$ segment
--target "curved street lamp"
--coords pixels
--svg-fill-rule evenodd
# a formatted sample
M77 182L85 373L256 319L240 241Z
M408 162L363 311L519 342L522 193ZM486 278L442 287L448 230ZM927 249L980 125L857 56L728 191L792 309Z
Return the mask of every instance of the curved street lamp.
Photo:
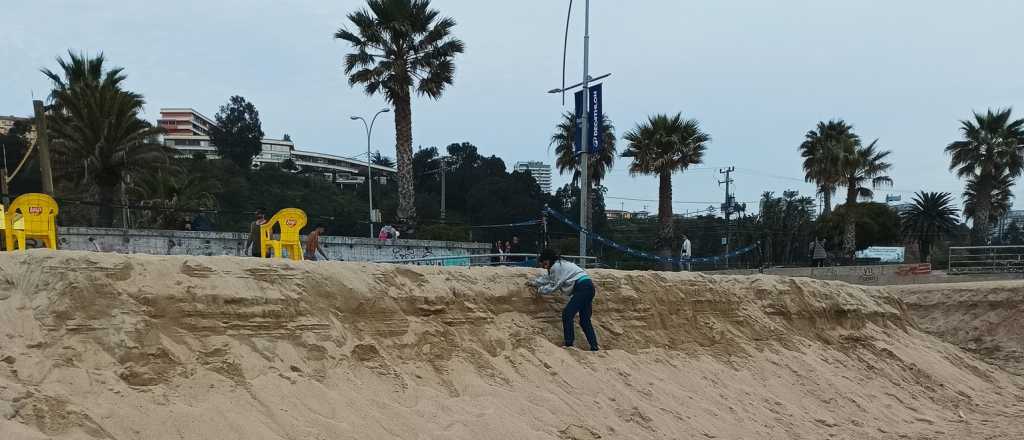
M367 133L367 179L368 189L369 211L369 237L374 239L374 229L373 225L374 221L373 214L372 187L372 157L370 151L370 147L372 131L375 121L380 114L389 112L390 108L384 108L377 112L368 124L365 118L358 116L351 116L350 120L361 120Z

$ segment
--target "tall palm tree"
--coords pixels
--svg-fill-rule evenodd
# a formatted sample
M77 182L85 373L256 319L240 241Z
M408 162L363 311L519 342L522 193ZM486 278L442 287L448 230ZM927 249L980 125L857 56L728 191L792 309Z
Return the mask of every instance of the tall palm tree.
M593 211L597 195L596 189L599 188L608 171L613 167L615 158L617 156L614 126L606 114L602 114L603 125L602 144L597 155L590 155L588 162L588 176L590 183L589 200L591 209L587 212L587 225L593 226ZM573 173L572 184L577 186L581 178L580 167L580 156L574 153L574 142L576 127L576 119L573 113L565 112L549 142L555 147L556 160L555 164L560 174Z
M987 241L989 227L993 209L993 197L999 188L1000 179L1008 180L1011 185L1024 169L1024 159L1021 155L1024 144L1024 119L1011 120L1012 110L1008 108L994 112L990 109L984 114L974 113L974 121L967 120L961 121L962 140L953 142L946 147L945 151L951 155L950 169L956 171L957 176L968 180L968 190L965 194L967 202L971 204L972 219L973 223L971 237L973 245L984 245Z
M55 72L45 68L40 71L53 82L53 90L49 97L58 108L62 103L58 98L59 93L66 93L73 87L84 85L96 87L101 86L119 89L126 78L121 67L106 68L105 64L106 60L104 54L100 53L94 57L90 57L84 54L77 54L68 50L68 60L58 57L57 62L60 70Z
M984 244L988 244L988 231L1008 212L1012 205L1013 194L1012 189L1014 183L1012 178L1005 172L1000 172L989 187L989 217L987 222L985 239ZM977 203L979 199L979 192L982 191L977 177L968 179L963 195L964 199L964 208L963 212L965 219L978 223L977 214Z
M904 236L917 241L922 262L929 262L931 249L934 242L944 236L950 235L960 223L956 208L953 206L951 194L946 192L930 192L918 191L909 209L901 213L901 229Z
M693 119L683 119L680 113L670 117L659 113L625 134L624 138L629 144L621 156L634 159L629 168L631 175L657 175L659 179L659 230L657 244L659 255L666 258L671 256L673 233L672 202L672 174L677 171L685 171L689 166L702 163L704 153L711 140L710 136L700 130L699 122ZM661 267L670 269L670 264L664 262Z
M347 15L352 29L342 28L335 33L335 38L349 42L354 50L345 57L345 70L350 86L362 85L368 95L381 94L395 109L396 143L396 157L398 164L399 196L398 217L410 229L414 228L416 216L412 140L412 124L411 97L413 92L438 100L447 86L453 84L455 69L453 58L464 51L464 43L451 35L456 22L448 17L441 17L439 11L431 8L429 0L367 0L367 8Z
M52 72L43 72L52 79L56 78L52 95L55 110L48 127L53 144L55 162L62 165L56 169L58 179L94 188L99 198L99 225L108 227L113 225L113 203L128 174L148 172L169 162L168 149L157 142L156 136L162 131L139 117L145 102L140 95L122 90L119 85L120 81L109 80L93 81L97 77L107 78L122 77L120 68L105 72L93 66L102 65L102 59L85 60L84 64L91 66L87 79L78 76L77 68L82 62L59 63L65 71L63 77Z
M128 193L133 200L137 200L144 206L151 208L139 216L140 222L144 227L169 228L178 228L182 220L180 211L208 210L215 208L217 204L215 194L220 188L219 183L211 179L208 175L197 173L190 173L181 166L170 166L152 172L144 173L132 179L128 186Z
M874 190L882 186L892 186L892 178L885 174L893 165L885 160L892 152L877 150L877 139L865 147L858 146L853 154L847 156L843 162L843 185L847 188L846 205L850 209L861 199L872 199ZM852 257L856 249L856 216L854 210L849 209L844 228L843 249L844 255Z
M856 147L861 144L859 137L853 133L853 127L841 119L824 122L819 122L815 129L806 133L804 142L798 147L804 160L803 165L806 181L815 183L824 199L824 207L821 214L826 215L831 212L831 198L843 181L843 162L849 156L854 154Z

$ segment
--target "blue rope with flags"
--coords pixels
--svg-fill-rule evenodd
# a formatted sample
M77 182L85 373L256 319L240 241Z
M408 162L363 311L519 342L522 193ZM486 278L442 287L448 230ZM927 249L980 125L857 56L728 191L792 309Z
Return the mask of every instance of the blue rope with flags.
M627 254L646 259L678 264L681 263L714 263L749 253L757 247L757 245L750 245L719 256L694 258L695 257L684 258L662 257L651 253L625 246L585 229L562 214L548 207L544 207L544 212L577 231L582 231L593 240Z

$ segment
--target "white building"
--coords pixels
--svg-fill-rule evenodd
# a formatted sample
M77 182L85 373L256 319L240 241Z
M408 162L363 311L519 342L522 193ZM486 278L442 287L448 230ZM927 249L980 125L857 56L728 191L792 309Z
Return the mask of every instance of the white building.
M514 167L514 172L530 172L544 193L550 194L552 190L552 168L550 165L537 161L529 161L527 162L517 162Z
M262 141L261 152L253 158L253 167L258 168L267 164L280 164L290 158L302 171L315 173L340 186L363 183L366 179L367 163L356 159L309 151L298 150L291 140L264 139ZM188 158L201 154L208 158L219 158L215 145L211 143L209 132L216 125L213 121L192 109L161 109L161 117L158 123L167 132L163 137L163 145L176 149L178 158ZM388 178L393 178L397 172L396 168L372 165L375 183L386 183Z

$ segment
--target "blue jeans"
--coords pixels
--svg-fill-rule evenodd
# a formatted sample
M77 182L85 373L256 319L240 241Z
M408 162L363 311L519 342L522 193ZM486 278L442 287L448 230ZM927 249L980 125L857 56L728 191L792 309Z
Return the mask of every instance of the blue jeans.
M598 351L598 342L591 322L592 308L592 304L595 294L595 287L590 279L585 279L576 282L573 289L573 293L562 314L564 341L564 346L569 347L574 345L574 319L577 312L580 316L580 326L589 344L592 351Z

